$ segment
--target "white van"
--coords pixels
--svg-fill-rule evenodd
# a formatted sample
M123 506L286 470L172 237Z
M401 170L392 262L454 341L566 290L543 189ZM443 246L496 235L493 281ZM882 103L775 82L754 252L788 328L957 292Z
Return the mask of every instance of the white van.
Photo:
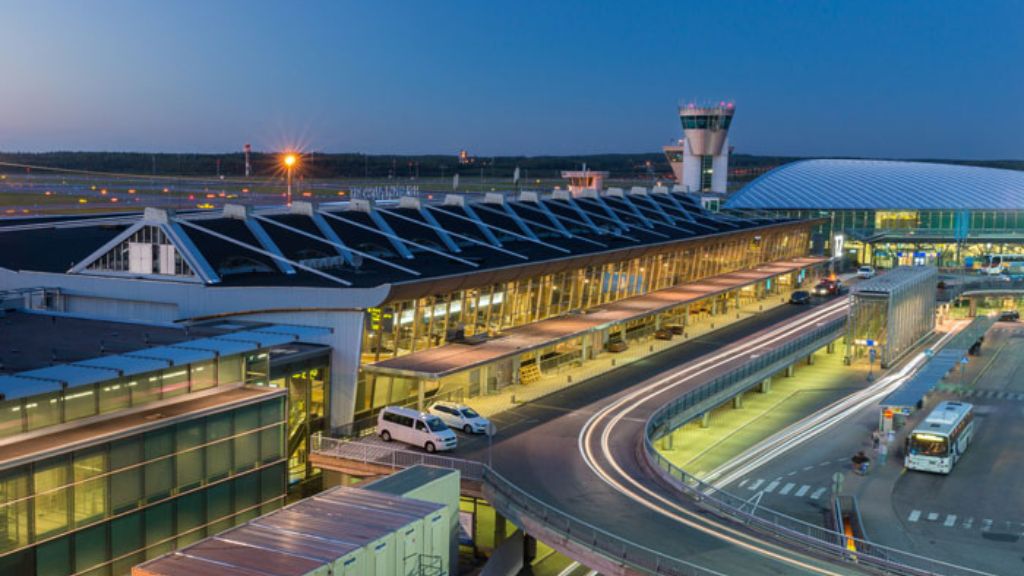
M378 416L377 432L381 439L387 442L395 440L424 448L429 454L439 450L453 450L457 444L457 438L454 432L437 416L402 407L389 406L382 409Z

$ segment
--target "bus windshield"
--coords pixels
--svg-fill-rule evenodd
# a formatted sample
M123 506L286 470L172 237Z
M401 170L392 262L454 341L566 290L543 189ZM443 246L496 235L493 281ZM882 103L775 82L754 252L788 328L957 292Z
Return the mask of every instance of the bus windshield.
M909 452L912 455L943 457L947 456L948 448L948 441L945 437L932 434L922 433L915 433L910 436Z

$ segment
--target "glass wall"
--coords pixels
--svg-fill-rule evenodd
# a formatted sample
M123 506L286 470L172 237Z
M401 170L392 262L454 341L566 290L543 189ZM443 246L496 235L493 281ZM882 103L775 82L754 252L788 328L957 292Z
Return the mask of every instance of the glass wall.
M270 386L288 389L287 454L289 466L289 484L293 485L312 478L318 474L318 470L309 465L308 458L311 434L324 430L326 420L328 381L329 383L329 356L325 355L318 357L279 365L275 363L271 369L271 377Z
M806 226L769 230L747 231L719 238L683 243L671 251L550 274L471 288L451 293L393 302L365 314L361 361L363 365L439 346L456 337L498 332L575 311L593 308L612 302L712 276L755 267L760 264L807 255L810 233ZM389 386L375 387L372 376L361 369L357 386L356 419L370 415L372 408L385 405L403 395L401 379L397 378Z
M242 382L245 356L237 355L188 365L172 367L159 371L83 386L68 388L63 391L0 402L0 438L97 415L104 414L225 384Z
M215 414L174 423L157 429L0 472L0 574L50 575L61 576L82 572L98 576L128 574L131 565L249 519L281 505L286 490L284 395Z

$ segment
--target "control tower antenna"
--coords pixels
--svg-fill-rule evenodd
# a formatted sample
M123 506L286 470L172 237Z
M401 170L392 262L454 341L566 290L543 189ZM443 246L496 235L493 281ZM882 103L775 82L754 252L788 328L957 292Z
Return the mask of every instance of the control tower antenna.
M250 161L251 145L248 143L246 143L243 148L244 152L244 167L245 177L251 177L251 165Z
M730 150L728 143L728 133L735 110L735 104L723 101L715 105L699 105L693 102L679 106L679 114L685 136L675 145L665 146L663 150L673 170L677 184L689 192L706 192L723 193L727 192L728 165Z

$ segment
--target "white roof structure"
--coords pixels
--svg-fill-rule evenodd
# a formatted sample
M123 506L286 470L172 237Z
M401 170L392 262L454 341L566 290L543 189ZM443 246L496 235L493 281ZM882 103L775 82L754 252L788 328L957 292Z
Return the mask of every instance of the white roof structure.
M898 210L1007 210L1024 208L1024 171L926 162L835 159L816 159L793 162L774 169L754 180L732 196L726 203L726 208L741 209Z

